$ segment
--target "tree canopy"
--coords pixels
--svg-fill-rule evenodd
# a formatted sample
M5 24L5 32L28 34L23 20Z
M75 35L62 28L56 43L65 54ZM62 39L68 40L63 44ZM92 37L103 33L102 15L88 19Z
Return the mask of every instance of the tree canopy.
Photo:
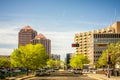
M88 64L89 62L89 61L88 57L83 55L84 54L77 54L72 58L70 60L70 66L74 68L81 68L82 69L84 64Z
M51 68L54 68L55 67L55 63L54 60L51 59L47 61L47 65Z
M0 68L9 68L10 66L10 59L5 57L1 57L0 60Z
M108 53L111 57L111 65L110 63L111 67L115 68L116 63L117 64L120 64L120 42L116 42L118 43L111 43L105 51L104 50L101 56L98 61L99 66L106 66L107 65L107 61Z
M100 67L107 66L107 51L108 53L107 49L105 52L104 50L101 56L98 60L99 61L95 63L96 67Z
M59 68L61 65L62 61L60 60L53 60L51 59L47 61L47 65L51 68Z
M45 66L47 61L49 57L46 53L45 50L44 46L41 44L31 45L33 44L29 44L25 46L20 46L19 48L14 50L11 55L11 63L13 67L17 67L32 68L37 68L44 67Z

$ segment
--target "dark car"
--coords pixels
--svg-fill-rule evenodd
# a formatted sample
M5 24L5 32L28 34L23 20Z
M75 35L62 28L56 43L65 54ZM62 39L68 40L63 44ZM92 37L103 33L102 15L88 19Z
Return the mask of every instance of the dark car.
M82 69L74 69L73 73L74 71L74 74L82 74Z
M37 70L35 76L49 76L50 74L50 72L43 69L39 70Z

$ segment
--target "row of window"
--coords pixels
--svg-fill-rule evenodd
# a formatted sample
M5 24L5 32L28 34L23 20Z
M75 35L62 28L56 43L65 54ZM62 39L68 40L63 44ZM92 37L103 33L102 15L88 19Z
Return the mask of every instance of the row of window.
M93 42L99 42L97 43L102 42L114 42L115 40L115 42L120 40L120 38L103 38L101 39L97 38L93 40L95 41Z
M94 34L94 38L120 38L120 34Z

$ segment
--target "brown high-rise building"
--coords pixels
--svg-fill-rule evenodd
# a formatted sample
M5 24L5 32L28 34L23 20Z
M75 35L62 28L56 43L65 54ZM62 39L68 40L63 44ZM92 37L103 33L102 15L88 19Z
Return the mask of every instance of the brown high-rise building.
M37 35L37 32L34 30L29 26L26 26L20 30L18 40L18 46L25 46L27 44L31 44L29 43L34 44L35 44L39 43L43 45L45 49L47 54L50 56L51 52L51 40L48 39L42 34Z
M18 38L19 41L17 42L19 42L18 45L19 46L23 46L27 44L30 44L32 39L34 39L37 34L38 33L29 26L26 26L20 30Z
M32 41L31 39L31 43L34 44L40 43L43 44L44 48L45 47L46 52L50 57L51 51L51 40L47 39L44 35L40 33L40 34L36 36Z

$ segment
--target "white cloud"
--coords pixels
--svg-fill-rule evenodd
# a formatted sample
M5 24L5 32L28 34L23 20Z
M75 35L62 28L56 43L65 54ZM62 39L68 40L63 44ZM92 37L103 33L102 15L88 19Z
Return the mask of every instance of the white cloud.
M4 28L0 29L0 43L9 44L17 44L17 39L18 41L17 37L17 34L18 32L14 30L16 28Z
M0 55L10 55L12 53L13 49L5 48L0 48Z
M15 29L17 28L15 27L10 27L12 28L5 26L7 27L4 27L0 28L0 55L9 55L13 52L12 51L15 47L16 45L17 47L17 40L18 42L17 33L18 33Z

